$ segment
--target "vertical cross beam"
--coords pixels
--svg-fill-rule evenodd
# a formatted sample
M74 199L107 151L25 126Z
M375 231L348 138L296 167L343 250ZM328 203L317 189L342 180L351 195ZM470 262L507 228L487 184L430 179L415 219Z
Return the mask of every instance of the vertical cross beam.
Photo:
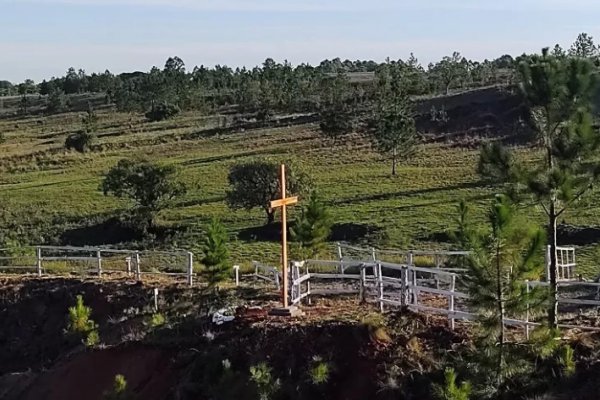
M280 177L281 199L271 201L270 206L272 209L277 208L281 208L282 241L281 246L282 246L281 251L282 275L283 280L282 303L284 308L288 308L289 304L288 303L288 268L287 245L287 206L295 204L299 201L297 197L286 197L286 184L285 165L280 165Z

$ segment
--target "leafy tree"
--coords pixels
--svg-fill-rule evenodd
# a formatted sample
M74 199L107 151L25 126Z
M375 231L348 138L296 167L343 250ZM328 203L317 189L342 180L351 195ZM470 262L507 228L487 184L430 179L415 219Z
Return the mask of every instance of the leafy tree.
M202 248L204 256L202 262L206 268L204 272L210 287L214 286L225 280L229 273L228 257L229 253L227 245L228 241L228 234L223 224L218 219L213 218L207 229Z
M296 221L290 232L292 240L298 243L302 258L314 258L321 252L325 244L331 233L332 220L330 214L322 201L315 191L310 195L308 203L302 210L301 216Z
M548 219L547 231L550 242L550 273L551 305L548 311L549 324L553 329L557 323L557 219L575 202L587 194L600 173L600 164L593 158L600 145L600 136L593 126L590 111L590 100L596 86L596 79L591 61L581 58L564 59L551 56L546 48L541 55L535 55L521 62L520 73L523 93L530 109L532 125L537 135L538 143L543 150L543 158L538 162L518 163L510 150L497 143L484 146L480 156L479 173L491 180L507 185L510 192L517 197L528 193L543 209Z
M464 79L467 74L465 59L458 52L454 52L451 56L445 56L441 61L434 65L430 65L430 74L438 79L444 89L446 95L448 94L452 85L456 82Z
M463 277L468 289L470 308L476 311L480 324L476 361L481 365L484 377L479 383L484 383L485 390L498 391L500 398L510 376L517 372L526 370L528 366L518 345L508 342L506 338L504 320L508 318L517 318L525 313L528 306L535 311L535 304L541 304L544 297L538 289L528 292L523 288L525 280L538 273L542 264L541 257L545 236L542 230L528 228L526 224L516 218L513 206L507 196L497 195L489 214L490 232L476 234L468 228L462 227L458 231L471 232L464 236L471 250L467 263L468 273ZM467 212L462 206L460 219L464 220L463 211Z
M94 135L83 130L81 130L68 136L65 141L65 149L69 150L73 149L81 153L89 151L94 141Z
M110 194L120 198L129 198L135 202L134 212L140 219L143 230L152 225L155 215L170 204L170 201L182 195L187 191L185 185L176 179L176 169L172 166L163 166L145 161L137 161L122 159L113 167L109 171L101 184L100 188L106 196Z
M270 208L270 201L280 198L281 194L281 189L279 183L279 164L268 160L257 160L253 161L234 165L230 170L228 177L230 188L226 195L226 200L229 206L234 209L240 208L249 210L258 207L263 209L267 217L267 225L274 222L274 210ZM286 172L286 191L291 194L300 195L308 191L311 183L309 177L296 167L287 165Z
M600 50L593 40L593 37L588 35L587 33L582 33L578 35L576 40L571 47L569 51L569 55L574 57L589 58L596 57L600 54Z

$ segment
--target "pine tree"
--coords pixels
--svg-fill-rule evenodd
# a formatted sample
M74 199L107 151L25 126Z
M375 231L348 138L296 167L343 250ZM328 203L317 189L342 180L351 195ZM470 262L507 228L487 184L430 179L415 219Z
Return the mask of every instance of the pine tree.
M326 137L331 139L336 143L342 136L352 133L355 127L355 111L350 102L351 91L348 78L341 73L334 77L327 77L321 82L322 90L321 100L319 105L320 129L322 134Z
M227 263L229 255L228 246L228 234L223 224L218 219L214 218L211 222L207 229L202 248L204 255L202 262L205 267L204 274L210 287L217 285L228 277L229 267Z
M534 55L521 62L520 70L522 92L530 110L531 123L537 136L537 143L543 150L543 157L539 162L517 163L511 151L496 143L487 145L482 150L478 171L490 180L506 184L510 193L518 197L526 193L541 206L548 218L547 228L550 248L550 291L551 303L548 313L549 326L555 329L557 322L557 220L571 205L587 193L600 174L600 164L592 158L600 144L600 134L593 128L590 108L596 82L593 66L589 60L581 58L558 58L549 54L548 49L544 49L541 55Z
M529 306L530 312L540 301L541 292L535 289L527 292L524 285L525 280L540 269L542 249L545 238L543 230L528 228L526 224L516 218L513 206L507 196L497 195L489 214L490 232L472 234L469 239L471 253L467 261L468 272L464 278L469 292L469 306L478 316L480 329L475 360L482 378L478 381L487 393L496 391L500 398L508 380L514 373L527 370L529 366L524 356L523 348L507 341L504 320L508 318L520 318L526 311ZM468 227L462 230L473 232Z
M396 175L397 162L400 156L407 158L413 155L417 142L417 134L412 105L405 89L406 83L406 78L401 70L397 68L387 67L377 72L377 94L378 98L372 125L373 141L376 148L381 154L390 156L392 163L392 175Z
M300 249L300 255L304 258L314 258L321 252L331 232L332 223L330 214L317 193L313 192L310 197L308 203L302 210L302 214L290 231L292 240L297 243Z

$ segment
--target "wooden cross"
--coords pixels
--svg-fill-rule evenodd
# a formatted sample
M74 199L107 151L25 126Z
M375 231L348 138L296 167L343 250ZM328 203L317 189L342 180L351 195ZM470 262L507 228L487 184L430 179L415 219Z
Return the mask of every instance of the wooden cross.
M281 198L277 200L271 201L270 206L272 209L281 208L281 220L282 230L281 255L282 269L283 285L282 302L284 308L288 308L288 277L287 244L287 206L298 203L298 197L286 197L286 185L285 166L283 163L280 167L280 176Z

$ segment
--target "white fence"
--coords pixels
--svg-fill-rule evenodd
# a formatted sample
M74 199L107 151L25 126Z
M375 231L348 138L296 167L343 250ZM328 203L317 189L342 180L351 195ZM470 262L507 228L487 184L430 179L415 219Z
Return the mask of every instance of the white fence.
M290 303L297 304L313 295L338 294L358 294L362 300L377 302L382 312L385 306L407 307L413 311L447 315L450 327L454 328L456 320L474 320L478 316L468 308L469 295L464 290L459 269L425 268L407 264L397 264L375 261L331 261L310 260L292 263L290 270ZM595 315L600 304L600 283L571 281L559 283L559 313L563 316L576 316L582 313L584 307L592 307ZM531 327L540 325L528 310L524 315L504 319L506 325L525 327L528 336ZM595 326L560 323L559 327L600 331L600 327ZM527 281L523 283L528 291L535 286L547 286L547 282ZM343 282L341 286L333 287L331 282Z
M143 275L160 275L186 278L187 283L192 287L195 275L193 253L185 251L154 251L120 250L95 247L47 246L37 246L15 249L0 249L0 272L19 273L27 272L36 274L40 276L56 273L66 273L82 275L102 276L109 273L123 273L141 281Z

